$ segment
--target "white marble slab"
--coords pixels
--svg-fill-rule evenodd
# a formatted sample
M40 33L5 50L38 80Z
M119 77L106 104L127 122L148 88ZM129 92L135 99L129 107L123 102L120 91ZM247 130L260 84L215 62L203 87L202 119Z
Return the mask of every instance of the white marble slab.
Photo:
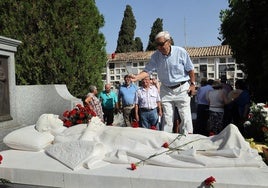
M220 188L230 188L234 187L253 188L266 188L268 184L268 167L260 168L241 167L221 168L174 168L146 165L138 167L135 171L129 170L130 165L119 164L121 165L113 164L101 168L90 170L84 168L74 171L70 170L69 168L41 152L30 152L14 150L1 151L3 158L2 164L0 166L0 177L8 179L14 183L44 186L71 188L94 188L98 187L105 188L125 188L134 187L172 188L185 187L189 188L196 187L201 187L203 181L210 176L214 176L216 179L215 187Z

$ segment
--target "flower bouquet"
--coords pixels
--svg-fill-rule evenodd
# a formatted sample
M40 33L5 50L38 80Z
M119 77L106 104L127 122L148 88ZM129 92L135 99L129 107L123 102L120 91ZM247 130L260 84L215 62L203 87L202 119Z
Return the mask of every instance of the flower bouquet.
M268 105L260 103L258 104L253 103L250 108L250 110L247 121L244 124L245 136L248 138L253 138L255 141L260 142L265 142L266 139L268 145L267 135L268 137Z
M64 126L69 127L79 124L85 123L87 124L90 119L94 116L96 116L96 113L89 107L91 106L82 106L81 104L77 104L75 108L69 111L67 109L63 114L63 118Z

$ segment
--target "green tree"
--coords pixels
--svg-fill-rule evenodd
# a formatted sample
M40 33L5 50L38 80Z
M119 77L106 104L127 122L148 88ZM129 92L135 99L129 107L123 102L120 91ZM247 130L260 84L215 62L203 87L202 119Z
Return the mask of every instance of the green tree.
M268 80L268 2L265 0L229 0L229 9L221 11L220 16L221 22L222 20L220 33L223 44L229 44L232 50L233 55L237 62L243 66L243 70L247 75L247 80L253 95L253 99L257 102L268 102L268 90L266 80Z
M163 19L157 18L153 24L152 29L151 27L151 32L149 36L149 41L147 46L146 51L153 51L157 49L157 45L156 47L154 40L155 42L155 37L159 32L163 31Z
M143 51L143 44L140 37L136 37L135 40L136 51Z
M124 15L118 37L117 44L116 53L120 53L136 51L136 47L134 39L134 35L136 27L136 21L132 11L132 9L130 5L126 5L126 8L124 12Z
M21 85L26 84L66 84L71 93L76 96L81 96L87 93L89 84L97 85L100 89L102 86L101 73L106 61L105 40L104 35L98 31L104 24L104 17L99 13L94 0L77 0L60 1L40 0L36 1L28 0L21 1L13 0L0 0L0 35L16 39L23 42L18 48L16 55L16 82Z

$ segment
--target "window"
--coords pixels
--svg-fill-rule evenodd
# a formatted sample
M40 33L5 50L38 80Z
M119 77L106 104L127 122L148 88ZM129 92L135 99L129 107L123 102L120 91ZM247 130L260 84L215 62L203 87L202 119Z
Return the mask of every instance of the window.
M200 71L202 72L206 72L207 70L207 65L200 65Z
M120 80L120 76L118 74L116 77L116 80Z
M132 62L131 61L127 62L127 65L126 66L128 67L132 65Z
M215 71L214 66L215 65L209 65L208 68L209 73L210 72Z
M227 67L227 71L234 71L235 69L235 64L228 64Z
M109 63L109 69L114 69L115 68L115 64L113 63Z
M198 59L194 59L192 60L193 64L198 64Z
M225 65L219 65L219 72L226 72L227 70L227 66Z
M132 66L133 67L138 67L138 64L137 63L133 63Z
M214 78L214 73L208 73L208 78Z
M200 63L207 63L208 61L208 59L206 58L200 58Z
M242 78L243 77L243 73L238 73L235 75L239 78Z
M116 69L116 74L120 74L120 69Z
M127 71L125 69L121 69L121 73L125 73Z
M139 66L142 67L144 66L144 62L139 62Z
M111 76L111 80L114 80L114 76Z
M114 74L114 70L112 69L110 69L110 74Z
M221 63L226 63L226 58L220 58L219 61Z
M213 58L209 58L208 60L208 64L214 64L214 59Z
M228 58L228 62L235 62L235 59L233 58Z

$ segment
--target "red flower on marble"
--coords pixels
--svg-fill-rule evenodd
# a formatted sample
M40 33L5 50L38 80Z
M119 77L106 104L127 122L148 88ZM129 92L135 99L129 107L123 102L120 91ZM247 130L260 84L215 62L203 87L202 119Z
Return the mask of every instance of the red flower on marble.
M167 148L169 147L169 145L166 141L162 146L162 147Z
M132 125L133 128L138 128L139 127L139 123L137 121L133 121L131 125Z
M136 170L137 167L135 163L131 163L131 170Z
M0 165L2 163L3 157L4 156L0 155Z
M157 130L157 127L153 125L151 125L151 129L153 130Z
M210 131L209 134L209 136L214 136L216 134L212 131Z
M208 177L207 180L206 178L204 182L205 184L205 185L209 186L214 187L213 184L214 182L215 184L216 180L213 176Z
M63 118L64 116L63 123L64 121L64 126L69 127L79 124L83 124L83 123L87 124L90 119L94 116L96 116L96 113L88 106L82 106L81 104L77 104L75 108L69 111L68 110L63 113Z

